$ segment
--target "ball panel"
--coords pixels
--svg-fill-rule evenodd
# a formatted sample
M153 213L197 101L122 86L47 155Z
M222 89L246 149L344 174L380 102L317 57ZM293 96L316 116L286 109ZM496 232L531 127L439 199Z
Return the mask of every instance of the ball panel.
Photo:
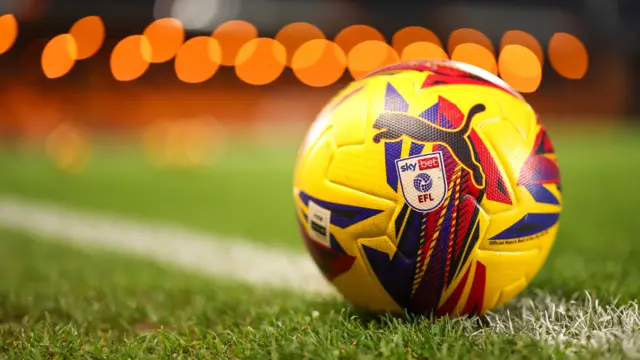
M378 312L387 312L402 313L403 309L391 298L379 281L371 272L371 268L367 262L366 257L362 256L362 246L375 246L381 251L387 253L392 253L396 249L391 242L383 236L378 238L364 239L358 241L359 247L357 259L353 267L348 271L333 280L333 284L339 289L344 297L355 306L362 309Z
M519 131L508 121L494 123L484 129L490 144L495 150L496 157L504 166L509 178L510 186L515 189L515 200L518 204L510 211L502 211L493 213L491 226L481 248L499 251L520 251L538 247L537 240L551 227L558 222L561 209L561 196L558 185L560 184L559 174L552 147L544 145L546 136L544 131L540 126L536 126L536 131L529 138L522 138ZM483 202L482 206L489 209L491 204Z
M398 199L398 194L396 190L387 185L387 172L381 172L379 163L381 159L385 159L385 148L381 147L362 145L364 146L349 146L338 149L334 159L327 173L327 181L353 189L373 197L387 200L395 206Z
M498 306L502 305L515 297L524 289L514 284L523 283L528 285L539 271L546 259L555 239L557 232L558 225L556 224L546 233L536 241L536 248L520 251L506 251L478 250L477 259L487 265L487 284L485 300L486 300L486 306L485 311Z
M515 193L515 184L510 177L510 173L501 161L492 143L487 136L492 133L485 128L488 127L496 127L499 129L506 127L504 121L500 118L496 118L480 123L479 123L471 137L474 147L486 178L485 193L486 196L481 200L481 207L485 213L491 215L511 211L517 204L517 197Z
M332 107L327 110L324 116L330 116L332 120L332 124L334 128L334 139L335 143L338 148L345 146L356 145L361 145L365 143L367 131L368 115L368 111L362 111L363 107L368 107L372 94L373 86L367 86L365 81L355 86L353 90L348 92Z
M535 113L529 104L507 95L501 94L499 97L499 101L502 108L503 115L503 119L511 123L517 130L522 138L523 139L534 139L537 133L539 125L540 125L538 121Z
M485 140L485 146L490 148L495 156L495 160L504 170L503 172L508 182L508 186L514 189L517 187L519 173L524 163L531 152L534 145L535 137L523 137L521 132L510 122L501 118L500 121L490 122L484 123L479 131L483 134Z

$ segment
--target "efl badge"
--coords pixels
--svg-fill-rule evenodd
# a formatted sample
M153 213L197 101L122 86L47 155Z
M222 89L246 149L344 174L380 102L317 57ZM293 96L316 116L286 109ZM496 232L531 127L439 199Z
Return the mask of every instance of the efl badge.
M420 212L429 212L434 210L442 204L447 193L447 181L443 161L443 157L441 152L433 152L396 160L396 165L405 202L413 209Z

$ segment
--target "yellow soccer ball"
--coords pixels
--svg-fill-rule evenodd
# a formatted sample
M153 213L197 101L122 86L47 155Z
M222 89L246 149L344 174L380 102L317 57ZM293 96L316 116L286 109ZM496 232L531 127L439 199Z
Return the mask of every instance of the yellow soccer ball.
M327 104L310 129L300 149L295 171L294 196L298 221L305 244L326 278L355 306L371 311L439 315L479 314L509 301L525 288L543 265L556 237L562 201L559 171L553 146L534 111L522 96L497 77L473 66L452 61L438 60L402 63L386 67L349 85Z

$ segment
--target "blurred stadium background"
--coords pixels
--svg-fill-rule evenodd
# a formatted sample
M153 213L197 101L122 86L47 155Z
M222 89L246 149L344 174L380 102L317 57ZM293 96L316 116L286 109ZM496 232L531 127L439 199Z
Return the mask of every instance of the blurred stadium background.
M556 348L540 348L538 341L563 347L604 345L593 356L640 355L640 316L635 305L617 308L623 301L636 301L640 290L636 179L640 175L640 2L634 0L439 1L285 0L0 0L0 351L12 352L16 358L29 347L23 344L42 342L37 331L61 352L43 348L29 348L37 354L84 354L101 345L92 329L120 329L124 332L145 333L166 325L168 330L196 325L217 333L214 346L205 335L186 341L181 332L168 340L167 347L195 356L196 353L251 358L272 346L296 358L302 352L324 356L334 350L353 355L370 353L402 356L407 345L416 357L468 358L469 351L500 356L507 353L517 357L541 352L553 358ZM226 278L214 287L146 265L81 254L38 243L37 247L18 233L41 231L55 237L85 238L94 242L114 242L113 248L144 240L140 229L113 233L116 221L98 226L93 220L49 217L53 210L37 204L51 202L83 211L103 211L126 218L160 221L226 236L241 236L257 243L302 253L291 202L291 179L298 143L320 109L342 87L378 67L399 61L424 58L454 58L494 72L523 93L549 129L559 154L566 203L559 239L545 268L517 306L530 306L530 311L500 313L493 319L500 334L532 346L516 346L475 330L446 330L425 323L415 325L452 352L440 352L440 346L422 346L432 340L414 340L415 329L400 323L382 324L382 331L366 336L341 310L346 305L297 299L235 288ZM285 342L295 337L272 338L267 325L277 315L292 323L283 333L306 327L311 313L322 312L313 336L299 335L297 346ZM74 351L55 345L64 335L49 328L68 323L81 343ZM113 340L112 357L150 346L143 338L131 342ZM211 257L211 262L236 261L226 255L198 254ZM162 257L165 260L174 252L187 263L185 252L171 247ZM389 343L386 325L405 343ZM239 260L224 271L241 271ZM306 276L301 269L287 268L292 275ZM214 311L192 300L204 298ZM337 321L348 331L335 335ZM169 349L146 350L147 354L163 354ZM161 293L167 297L148 297L148 293ZM162 235L148 235L163 244ZM248 334L244 325L258 330Z
M386 63L426 57L448 57L477 65L500 75L526 96L537 111L550 121L630 118L638 113L638 27L634 20L639 7L634 1L569 0L558 2L456 2L445 4L429 1L419 2L310 1L174 0L104 1L2 0L0 28L0 60L2 75L2 132L8 139L41 138L62 122L78 125L89 131L108 132L138 131L160 121L173 123L187 120L220 124L227 128L255 129L262 134L266 129L305 128L330 96L344 84Z

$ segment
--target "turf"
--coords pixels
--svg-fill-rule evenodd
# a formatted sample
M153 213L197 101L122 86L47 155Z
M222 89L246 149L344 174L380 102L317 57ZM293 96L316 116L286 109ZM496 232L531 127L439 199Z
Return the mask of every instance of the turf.
M272 148L257 147L247 144L228 150L226 154L216 159L214 165L192 170L175 170L159 169L151 164L141 149L128 146L100 146L93 155L94 161L85 172L75 175L58 172L44 155L37 151L16 149L3 157L0 151L0 193L17 194L43 200L49 200L91 209L96 208L138 217L177 222L196 228L224 234L241 235L267 242L298 246L301 250L292 205L292 167L296 153L295 144L291 143L285 146Z
M475 322L440 320L434 323L426 319L408 321L386 318L365 321L342 302L256 289L168 270L142 261L103 254L88 254L55 246L14 233L0 232L0 275L3 352L16 358L44 356L112 357L163 356L243 358L364 358L373 357L396 358L563 357L567 353L541 340L539 324L545 324L544 312L529 322L524 305L513 304L508 317L504 308L492 319L511 331L483 331ZM206 169L182 172L159 170L150 165L141 152L131 148L99 148L90 167L83 174L69 175L56 172L38 151L13 149L0 151L0 193L56 202L80 208L104 210L126 216L172 222L221 234L240 235L276 246L304 251L296 231L291 196L291 178L296 145L294 141L270 149L241 143ZM578 133L564 128L550 131L559 156L563 180L564 207L559 236L547 263L522 299L535 298L538 291L553 298L535 300L537 304L557 305L577 298L576 313L565 317L566 332L591 331L613 320L637 315L637 309L627 308L628 316L615 309L592 310L585 292L605 306L638 300L640 285L637 208L640 198L636 184L640 174L640 131L632 127L603 133ZM615 358L624 354L620 341L599 350L578 347L581 356ZM640 339L640 329L635 321L628 329Z
M375 318L356 313L341 301L331 298L316 298L210 280L140 260L67 248L15 233L0 230L0 349L4 358L177 358L324 359L347 358L423 359L524 358L564 358L568 356L557 347L545 344L528 333L506 333L486 331L477 319L403 319L386 316ZM621 346L606 350L611 359L624 355ZM585 350L582 355L592 357L603 356L603 351Z
M297 139L269 148L241 143L229 150L211 166L191 171L167 171L152 166L140 150L130 147L100 147L94 157L94 163L83 174L71 175L57 172L38 151L15 151L0 158L0 192L62 203L81 208L103 210L138 218L172 222L225 235L244 236L252 240L304 251L295 223L291 186ZM640 152L640 129L626 128L604 132L580 132L564 127L551 132L560 161L563 184L564 206L558 238L549 260L538 280L538 284L550 292L568 295L588 290L602 298L631 300L640 293L640 268L636 260L640 255L640 249L635 242L638 230L636 204L640 203L640 193L634 190L640 174L640 163L634 159Z

